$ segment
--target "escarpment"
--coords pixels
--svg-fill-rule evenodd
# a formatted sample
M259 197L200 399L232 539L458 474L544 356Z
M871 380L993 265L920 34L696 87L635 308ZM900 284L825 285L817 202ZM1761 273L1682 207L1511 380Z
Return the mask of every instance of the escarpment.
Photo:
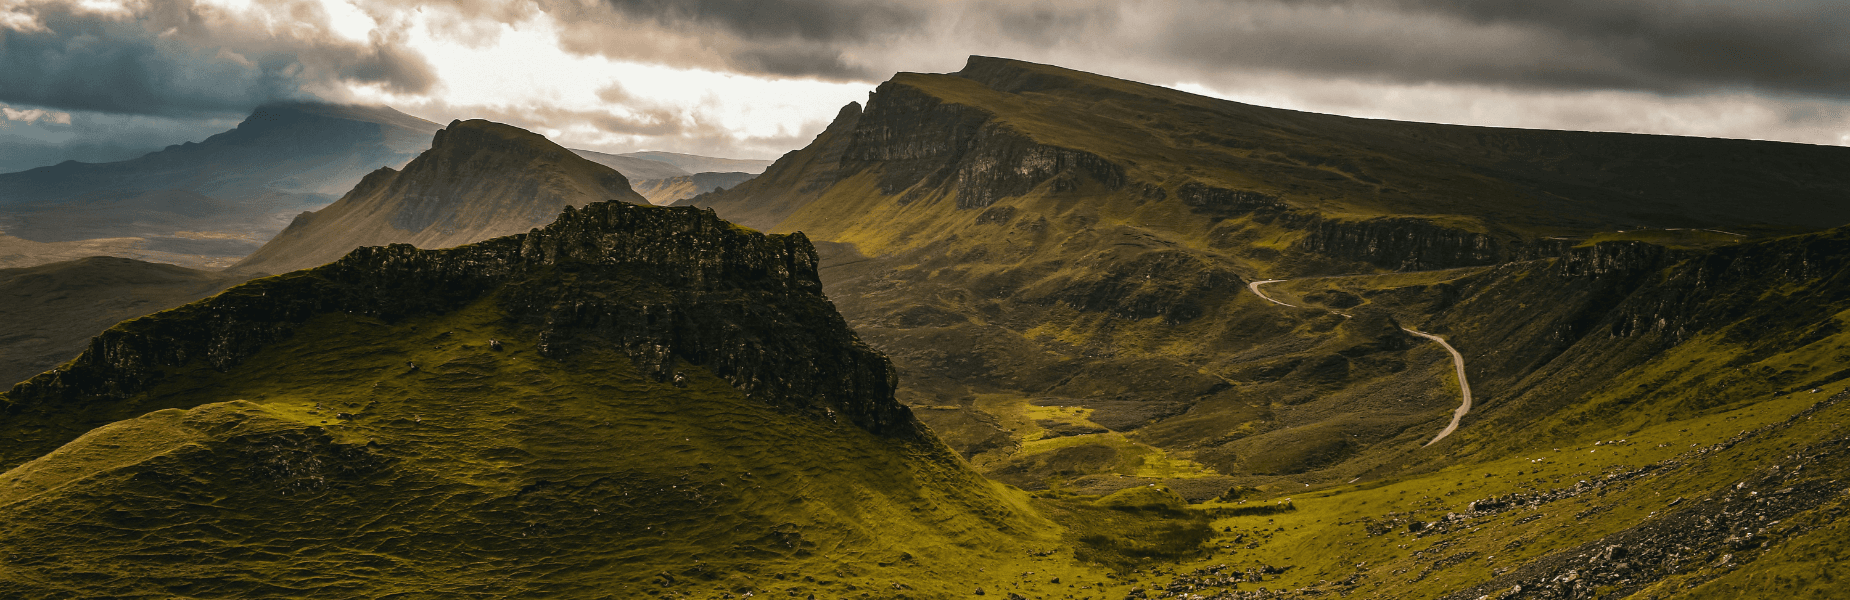
M513 322L533 330L540 354L561 360L586 347L617 348L646 372L664 381L678 380L682 365L706 367L752 399L894 436L913 434L909 412L893 400L894 373L886 359L861 344L822 294L815 251L802 235L766 235L738 228L701 209L642 207L612 201L566 211L554 223L534 231L452 249L422 250L404 244L361 248L323 267L253 281L199 302L118 325L92 340L82 355L69 364L19 384L3 397L9 421L25 412L112 415L133 411L137 394L156 387L179 369L229 370L320 314L353 314L392 320L451 311L482 299L492 299ZM51 433L30 448L10 447L4 464L16 464L69 438Z
M856 121L852 141L841 156L842 166L850 172L879 168L881 192L892 196L918 187L920 193L942 187L955 191L957 209L985 208L1003 198L1023 195L1052 179L1055 193L1077 189L1083 178L1098 182L1110 190L1126 185L1123 168L1090 152L1040 143L1000 120L992 112L943 100L910 85L889 82L881 85L870 98L867 111Z
M1691 256L1620 306L1609 323L1613 336L1660 332L1675 341L1718 326L1728 326L1727 336L1730 341L1758 344L1802 344L1833 333L1839 327L1834 316L1850 299L1850 230L1839 228L1830 231L1724 247ZM1770 332L1803 331L1807 334L1782 340L1766 337Z

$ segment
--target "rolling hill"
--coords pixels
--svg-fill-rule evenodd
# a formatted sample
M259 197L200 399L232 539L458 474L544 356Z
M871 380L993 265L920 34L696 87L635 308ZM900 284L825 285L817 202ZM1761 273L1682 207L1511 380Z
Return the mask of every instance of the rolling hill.
M720 173L737 172L756 175L761 173L774 162L769 160L720 158L662 151L642 151L622 154L620 156L650 160L674 165L690 174L705 173Z

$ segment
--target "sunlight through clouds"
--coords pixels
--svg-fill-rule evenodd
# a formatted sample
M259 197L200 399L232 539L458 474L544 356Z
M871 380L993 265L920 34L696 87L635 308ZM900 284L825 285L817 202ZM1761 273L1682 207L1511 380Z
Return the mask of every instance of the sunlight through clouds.
M641 149L746 153L745 158L769 158L807 141L842 105L865 98L872 85L796 78L772 78L613 60L600 56L569 53L559 47L557 22L547 13L536 12L520 22L496 24L492 43L475 43L437 32L430 22L439 16L420 11L407 30L406 44L431 63L440 86L430 94L396 94L375 85L356 87L353 100L390 105L437 122L491 115L528 127L568 145L597 150L626 151ZM736 139L735 148L718 148L711 145L727 136ZM627 128L615 125L619 121L635 125Z

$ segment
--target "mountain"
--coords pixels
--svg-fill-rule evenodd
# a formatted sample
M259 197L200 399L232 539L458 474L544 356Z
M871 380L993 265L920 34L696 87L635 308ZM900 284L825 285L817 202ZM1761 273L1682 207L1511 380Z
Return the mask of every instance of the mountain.
M385 168L372 172L337 201L323 209L302 214L264 246L232 267L233 271L279 273L329 263L357 247L405 243L428 249L455 246L524 231L551 221L561 209L612 199L636 203L647 202L629 188L629 181L619 172L585 159L535 134L518 128L480 120L456 121L437 133L428 150L404 166L402 171Z
M634 189L651 203L657 205L666 205L718 189L735 186L756 176L750 173L734 172L723 173L715 172L705 172L662 179L643 180L635 182Z
M1850 149L1786 143L1644 135L1486 128L1359 119L1246 105L1044 65L974 56L962 72L942 75L903 73L878 88L865 114L852 103L810 148L785 156L768 174L798 170L826 178L798 193L785 184L708 201L716 205L775 202L786 192L811 200L828 186L886 164L876 183L882 195L907 194L908 200L957 191L956 205L967 210L1025 194L1043 184L1070 185L1089 180L1119 194L1177 199L1191 208L1235 214L1252 209L1318 212L1342 223L1411 215L1450 216L1453 228L1502 235L1572 235L1640 228L1720 228L1737 233L1809 231L1850 222L1850 210L1834 200L1850 185L1841 169ZM790 206L757 220L771 226L796 211ZM1019 164L1028 169L1015 173L999 167ZM798 160L821 161L805 168Z
M673 165L689 173L728 172L739 172L758 175L771 165L773 161L756 159L729 159L660 151L642 151L622 154L618 156L656 161Z
M80 353L90 338L120 321L175 307L213 294L244 279L212 272L122 258L100 256L24 268L0 268L0 313L8 316L0 326L0 381L17 382L61 364Z
M1842 544L1846 436L1846 271L1850 149L1769 142L1451 126L1347 118L1256 107L1044 65L975 56L958 74L897 74L862 105L850 104L816 140L740 186L683 201L764 231L801 231L818 243L825 289L857 333L896 362L900 399L984 474L1049 497L1096 497L1160 484L1197 503L1188 512L1213 515L1210 547L1233 555L1142 569L1144 593L1245 597L1521 598L1831 596ZM1220 511L1270 507L1278 512L1240 518Z
M454 219L546 195L561 202L551 225L444 250L377 245L109 328L74 359L0 395L0 588L29 596L120 597L378 596L1032 598L1689 598L1839 595L1849 494L1850 229L1803 221L1834 218L1843 149L1742 141L1470 128L1348 119L1245 106L1043 65L978 58L957 75L902 74L759 177L688 200L717 210L569 200L619 188L625 179L525 131L483 122L454 123L403 171L382 170L324 213L302 219L304 239L337 239L407 214Z
M738 228L705 211L603 202L565 211L558 221L532 231L451 249L422 250L406 245L362 248L331 264L245 283L206 300L118 325L94 339L81 357L0 395L0 470L0 579L11 593L29 596L274 596L379 597L387 595L713 597L723 594L961 598L974 586L1000 587L1043 564L1071 577L1084 565L1031 548L1061 544L1055 526L1031 510L1020 493L985 481L930 436L893 397L892 366L858 340L821 294L814 252L802 235L766 235ZM445 138L481 127L464 123L446 129ZM1024 589L1065 589L1042 580ZM1139 514L1129 505L1099 513Z
M1108 491L1133 475L1185 480L1207 495L1236 477L1348 479L1372 466L1369 449L1431 437L1422 425L1459 403L1456 393L1430 384L1450 372L1445 350L1401 330L1420 327L1424 314L1388 313L1335 317L1321 311L1285 311L1248 291L1248 283L1269 279L1474 267L1565 255L1578 246L1634 240L1693 250L1850 221L1850 206L1834 200L1850 189L1850 149L1767 142L1452 126L1359 119L1256 107L1044 65L974 56L961 72L941 75L903 73L878 87L865 108L851 103L810 146L786 155L762 175L728 190L683 201L764 231L804 231L825 249L828 291L855 328L900 365L902 394L940 434L992 476L1035 488L1059 480L1083 490ZM1042 432L1095 432L1096 441L1036 445ZM1073 462L1043 453L1075 444L1091 447L1087 460Z
M255 249L288 223L288 218L303 209L326 205L378 167L397 167L423 149L438 125L387 108L309 103L280 103L260 107L236 128L199 142L176 145L132 160L109 163L70 162L0 176L0 232L30 242L55 243L112 238L135 238L140 242L104 245L112 254L138 252L147 258L170 259L196 266L223 266Z

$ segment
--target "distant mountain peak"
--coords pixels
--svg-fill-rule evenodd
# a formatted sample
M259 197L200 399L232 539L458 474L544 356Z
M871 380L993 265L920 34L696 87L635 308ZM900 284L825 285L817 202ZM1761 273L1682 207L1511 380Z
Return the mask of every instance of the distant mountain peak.
M568 155L576 157L577 155L540 135L517 127L480 119L453 120L449 125L435 133L430 150L438 152L478 152L490 150L503 151L523 151L544 154L553 154L562 161Z
M430 148L398 170L382 169L372 172L335 203L322 210L300 216L274 239L233 268L276 273L324 264L360 246L407 243L426 248L448 247L525 231L551 221L564 208L607 200L646 204L621 173L578 155L538 134L513 126L478 119L454 121L434 134Z

